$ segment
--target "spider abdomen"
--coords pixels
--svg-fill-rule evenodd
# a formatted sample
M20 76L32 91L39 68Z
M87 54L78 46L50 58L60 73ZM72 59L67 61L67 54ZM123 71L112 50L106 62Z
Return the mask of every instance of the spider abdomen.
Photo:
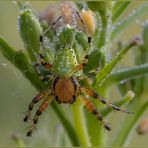
M76 56L73 49L70 47L63 47L63 48L58 51L57 51L54 62L54 70L55 74L61 77L65 78L69 78L74 75L74 74L76 71L77 61Z
M58 98L56 98L59 104L60 103L73 103L75 100L75 96L77 89L76 83L75 83L73 79L69 78L61 78L57 77L54 82L53 84L55 96Z

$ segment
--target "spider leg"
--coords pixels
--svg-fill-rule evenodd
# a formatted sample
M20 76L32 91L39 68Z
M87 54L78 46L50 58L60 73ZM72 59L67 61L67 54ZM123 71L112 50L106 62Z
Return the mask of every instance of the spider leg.
M39 76L39 79L42 81L51 81L49 80L53 79L54 76L49 72L49 74L43 74L43 72L41 70L41 64L40 66L37 62L36 64L35 62L34 67Z
M40 44L39 57L39 61L34 64L34 66L36 71L39 75L39 79L42 81L47 81L52 79L53 77L53 76L50 72L50 71L48 72L51 74L47 75L43 75L40 69L41 69L41 65L42 66L46 69L44 70L52 70L51 69L53 65L47 62L46 61L44 53L44 48L43 41L44 37L51 27L50 25L40 36L39 38ZM61 15L57 20L52 23L52 27L53 26L63 17Z
M48 95L44 100L42 103L39 107L35 114L34 119L33 117L33 122L27 133L27 136L31 136L32 133L35 128L38 121L38 118L42 113L48 106L48 105L52 99L54 97L52 95Z
M40 60L40 64L46 68L44 69L48 69L52 68L52 64L51 64L47 62L46 62L44 54L44 51L43 48L44 50L43 46L44 48L43 41L44 37L51 27L50 25L40 36L39 38L40 44L39 56ZM61 16L59 17L58 18L58 19L52 23L52 26L56 25L56 23L63 17Z
M76 11L76 13L80 20L83 26L83 29L86 30L86 28L83 20L80 15L78 11ZM92 38L91 36L86 37L88 38L88 43L91 44Z
M43 43L43 37L45 37L41 35L40 38L40 44L39 57L39 61L42 66L46 69L50 69L52 66L52 64L51 64L47 62L46 62L44 54L44 51L43 46L44 48Z
M106 130L110 131L111 129L110 125L105 121L103 120L102 116L98 111L94 105L90 100L85 97L80 97L80 99L83 104L87 109L89 111L94 115L95 115L98 120L99 120L101 124Z
M92 98L97 99L103 104L105 104L113 109L117 111L119 111L130 114L134 114L135 113L119 108L121 107L118 107L113 104L109 102L104 98L97 93L92 90L84 88L83 86L81 89L82 93L83 92L89 96L94 97Z
M41 92L35 97L34 98L31 102L28 107L28 109L27 113L24 118L24 122L26 122L28 120L31 115L31 111L33 110L34 105L46 97L50 94L50 90L48 89L46 90L45 90Z
M84 59L81 64L77 65L77 71L82 70L83 70L86 65L88 62L89 55L87 54L84 58Z

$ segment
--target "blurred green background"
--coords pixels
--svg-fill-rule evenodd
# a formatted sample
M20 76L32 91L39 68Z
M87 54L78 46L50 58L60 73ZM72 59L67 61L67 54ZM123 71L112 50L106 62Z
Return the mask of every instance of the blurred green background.
M39 144L37 146L44 145L53 146L57 146L58 140L60 134L66 136L62 127L53 110L49 106L47 112L43 114L38 125L37 130L32 138L25 137L27 127L23 122L24 113L23 113L26 109L28 104L31 100L37 93L37 91L31 85L22 75L18 70L3 57L0 52L0 146L15 146L15 142L11 138L12 134L18 133L24 139L26 144L31 146ZM17 24L18 12L18 8L15 2L5 1L0 1L0 35L4 37L8 42L12 46L17 49L24 49L23 44L20 38L18 31ZM140 35L143 24L141 22L147 19L148 15L136 20L130 25L126 31L121 35L119 40L125 42L127 41L136 35ZM129 146L148 146L148 135L140 136L135 132L131 142ZM112 129L111 133L109 133L109 138L111 136L122 117L122 113L113 113L109 117L109 122L111 123ZM50 3L48 2L32 1L34 2L30 2L35 9L39 11L45 8ZM128 67L132 65L133 59L132 61L133 53L131 50L122 62L120 66L124 64L124 67ZM123 14L121 19L125 17L128 13L132 9L146 2L147 1L133 1L128 8L128 10ZM118 97L118 91L112 86L111 91L116 93L110 95L113 97ZM66 111L67 109L70 115L70 107L66 105ZM142 96L145 100L148 95L146 94ZM148 110L144 117L148 116Z

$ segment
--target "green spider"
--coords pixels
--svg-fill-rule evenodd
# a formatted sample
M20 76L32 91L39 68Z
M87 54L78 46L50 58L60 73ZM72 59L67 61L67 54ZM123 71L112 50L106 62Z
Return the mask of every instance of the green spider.
M33 122L27 133L27 136L31 136L34 129L35 128L38 121L38 118L47 107L50 102L54 100L55 100L59 103L64 103L73 104L76 100L78 98L80 99L82 103L87 109L89 111L96 116L96 117L104 128L109 131L111 130L110 125L106 122L103 119L101 115L91 101L89 97L91 97L98 100L102 103L105 104L115 110L124 112L128 113L132 113L131 112L124 110L108 102L101 96L93 90L82 84L80 84L80 81L83 81L84 77L83 78L84 74L86 76L83 71L89 60L89 50L91 47L91 38L89 35L88 37L86 33L80 31L75 28L68 25L65 25L60 33L57 37L57 42L55 48L55 53L53 63L48 63L46 62L44 53L43 48L44 50L43 41L44 37L47 32L50 31L50 28L43 33L44 34L40 36L41 49L40 47L40 63L36 65L36 68L39 73L40 77L43 81L48 80L52 81L52 83L47 89L42 91L33 99L29 105L27 113L24 119L24 123L25 122L30 118L34 105L40 101L43 100L43 101L36 112L34 117L33 118ZM82 60L78 59L79 57L76 52L76 48L75 44L76 42L80 44L84 51L83 59ZM49 70L49 74L43 76L39 70L40 65L41 65L47 69ZM56 22L60 19L62 18L60 16ZM79 39L78 36L82 36ZM80 21L83 23L83 20Z

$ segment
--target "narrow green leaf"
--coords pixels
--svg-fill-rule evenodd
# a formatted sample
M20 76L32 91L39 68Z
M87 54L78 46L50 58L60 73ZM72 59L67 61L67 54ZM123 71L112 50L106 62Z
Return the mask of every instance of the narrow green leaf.
M108 76L102 83L102 87L108 87L112 85L120 82L121 81L127 80L135 77L138 76L146 74L148 74L148 64L142 64L144 65L139 65L131 68L125 69L120 70L113 73Z
M128 91L124 97L118 101L117 101L113 103L114 105L119 107L130 102L135 96L135 95L132 91ZM109 107L108 107L106 108L101 111L100 111L102 116L106 117L104 116L106 116L114 110Z
M145 4L141 6L134 10L133 11L130 15L121 21L121 22L114 26L114 30L113 28L111 35L111 40L112 40L118 37L118 34L119 36L122 31L123 31L127 28L128 28L127 26L132 23L141 16L147 13L148 8L148 4Z
M147 109L148 107L148 101L146 102L141 106L140 107L136 112L133 118L130 118L130 120L128 119L127 121L126 117L125 120L122 125L122 127L118 132L118 133L115 138L113 145L114 146L127 146L128 142L130 137L133 132L133 131L135 128L135 127L137 124L140 118ZM128 123L126 122L128 121Z
M136 91L136 97L140 97L142 95L146 88L145 87L147 83L147 75L146 75L148 68L144 67L147 65L141 65L147 63L148 63L148 44L147 46L148 39L147 41L148 35L148 26L146 22L143 27L144 27L142 33L142 39L140 40L143 40L141 45L135 50L134 55L134 61L136 66L137 64L137 67L133 67L131 69L125 69L126 72L125 73L123 72L124 70L120 72L119 70L119 72L120 74L114 76L116 82L114 83L118 83L120 81L116 80L119 78L123 83L119 83L118 86L119 89L122 94L125 94L126 91L130 89L132 89L135 93ZM105 83L110 79L108 79L110 76L103 82L105 87L106 84L106 87L111 86L109 85L113 82L107 83L109 84ZM136 77L137 75L139 77ZM130 71L129 71L127 70L131 70ZM134 79L135 76L136 78ZM112 81L114 81L113 79ZM124 77L126 78L123 78Z
M144 44L145 45L143 45L146 51L148 52L148 21L146 21L144 25L143 32L142 31L142 36Z
M103 67L104 68L100 70L96 76L96 80L94 84L94 87L97 87L99 83L109 75L112 70L117 64L117 62L118 64L121 60L131 48L139 44L138 43L136 40L132 41L131 43L118 53L118 55L107 64Z
M132 1L125 1L127 2L121 1L123 2L116 2L116 3L113 8L112 11L112 21L113 23L119 18L129 5L131 2Z

